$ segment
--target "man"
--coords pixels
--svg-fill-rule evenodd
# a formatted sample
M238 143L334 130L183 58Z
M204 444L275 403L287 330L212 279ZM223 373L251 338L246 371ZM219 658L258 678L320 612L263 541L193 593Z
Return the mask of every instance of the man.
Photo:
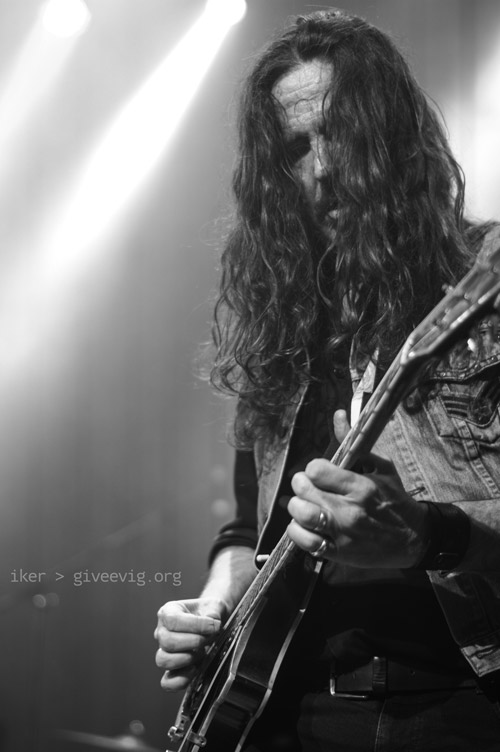
M500 233L495 225L475 225L463 219L463 181L437 116L390 39L362 20L334 10L297 18L265 51L247 80L241 105L239 161L233 181L238 218L225 247L220 297L216 307L214 384L239 395L235 424L237 518L219 534L213 548L210 576L200 598L167 603L159 610L157 663L165 672L161 684L168 690L185 689L203 652L253 580L256 569L286 527L289 537L308 554L303 561L325 560L321 577L273 693L267 712L251 731L247 749L354 750L469 750L500 750L500 716L496 680L500 665L500 352L496 315L489 314L427 370L384 429L372 455L349 471L328 462L358 411L410 332L472 265L475 256L499 245Z

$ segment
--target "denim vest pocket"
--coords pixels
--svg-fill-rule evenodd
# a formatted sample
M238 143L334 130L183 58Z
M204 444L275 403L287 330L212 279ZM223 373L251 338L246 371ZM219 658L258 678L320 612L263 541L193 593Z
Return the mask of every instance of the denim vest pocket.
M481 447L490 447L500 441L500 330L499 317L495 314L482 319L476 327L471 331L468 339L455 345L433 370L425 387L428 392L428 405L439 436L464 443L468 458L474 459L481 455Z
M469 383L460 384L445 382L441 383L435 398L438 402L441 409L434 412L439 435L445 438L451 438L468 442L472 440L478 448L482 445L490 445L500 440L500 416L499 412L500 398L500 365L498 371L493 380L483 380L475 379Z

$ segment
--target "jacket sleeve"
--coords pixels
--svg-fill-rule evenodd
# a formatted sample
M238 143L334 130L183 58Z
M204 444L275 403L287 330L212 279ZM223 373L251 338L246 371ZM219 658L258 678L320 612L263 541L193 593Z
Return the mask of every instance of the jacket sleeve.
M258 536L257 531L257 508L258 486L253 452L237 450L234 465L234 491L236 503L236 514L234 519L222 527L214 541L209 554L209 563L211 563L219 551L230 546L242 546L256 549Z

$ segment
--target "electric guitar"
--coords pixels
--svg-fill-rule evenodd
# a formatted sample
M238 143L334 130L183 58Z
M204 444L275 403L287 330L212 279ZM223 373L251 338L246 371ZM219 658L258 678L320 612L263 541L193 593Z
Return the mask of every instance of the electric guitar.
M291 640L305 611L322 563L303 551L284 534L270 554L245 595L210 647L184 697L174 726L169 731L170 740L180 744L176 752L194 752L200 748L208 752L239 752L253 724L262 712L272 691L275 678ZM358 459L370 451L396 407L415 387L424 368L453 344L479 316L496 306L500 311L500 247L481 253L472 268L455 288L450 291L411 334L371 397L355 426L350 431L331 461L342 468L351 468Z

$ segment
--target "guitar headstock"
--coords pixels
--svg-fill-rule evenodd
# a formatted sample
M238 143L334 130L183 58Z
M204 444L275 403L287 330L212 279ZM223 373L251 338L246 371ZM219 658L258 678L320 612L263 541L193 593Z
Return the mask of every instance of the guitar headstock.
M500 295L500 247L481 255L470 270L455 287L451 289L425 319L419 324L406 341L401 354L401 365L406 365L411 361L426 360L441 353L445 346L450 346L457 337L481 315L495 308L495 301Z

